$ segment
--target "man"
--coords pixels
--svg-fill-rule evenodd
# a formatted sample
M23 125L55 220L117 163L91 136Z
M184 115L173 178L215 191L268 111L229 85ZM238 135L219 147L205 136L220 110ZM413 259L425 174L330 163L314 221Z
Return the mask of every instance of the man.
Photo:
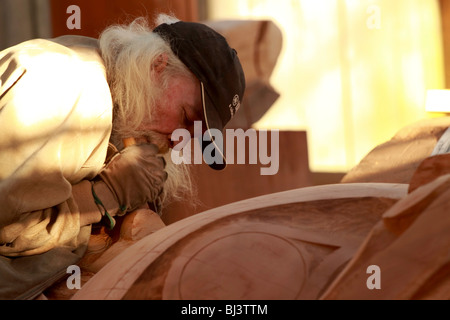
M163 157L175 145L170 136L174 130L182 128L193 131L194 121L203 120L205 128L222 130L236 110L230 108L231 101L242 100L245 86L244 74L235 51L228 46L225 39L209 28L201 24L182 22L162 14L157 21L157 27L151 31L144 19L138 19L128 26L113 26L105 30L98 40L82 37L67 36L49 40L38 39L25 42L0 53L0 221L0 298L31 298L66 272L67 266L76 263L83 254L91 231L91 224L102 222L114 227L114 216L125 214L152 202L168 198L190 187L184 169L169 165L165 171L166 162ZM124 148L122 141L131 136L138 144ZM214 163L212 167L222 169L224 163Z

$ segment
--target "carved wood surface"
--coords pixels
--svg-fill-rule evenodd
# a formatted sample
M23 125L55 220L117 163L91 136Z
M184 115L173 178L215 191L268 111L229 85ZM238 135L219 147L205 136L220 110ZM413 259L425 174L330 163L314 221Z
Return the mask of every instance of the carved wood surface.
M174 223L146 237L127 249L100 270L73 298L78 299L315 299L353 256L360 244L387 209L406 195L408 185L388 184L344 184L305 188L250 199L207 211Z
M422 162L414 173L409 184L409 193L410 193L421 186L429 183L441 176L448 174L450 174L450 154L442 154L427 158Z
M403 128L390 140L376 147L356 166L343 178L342 183L368 182L403 183L409 183L412 177L421 163L432 154L433 150L441 136L450 125L450 117L441 117L443 118L428 119L417 122Z
M321 299L402 299L450 299L450 238L449 234L450 226L450 175L443 175L432 182L416 189L406 197L401 200L384 213L381 221L377 223L352 260L323 295ZM373 265L379 266L382 282L380 290L368 290L366 283L368 278L367 267Z
M81 275L81 283L83 287L94 275L119 254L131 246L139 240L165 227L164 223L156 213L147 208L143 208L134 211L122 217L116 217L117 224L114 230L107 232L104 227L95 231L91 236L86 253L83 257L76 265L80 267ZM62 280L54 284L44 292L45 298L53 300L67 300L71 299L75 292L67 287L65 277Z
M348 183L304 188L267 195L233 203L183 219L141 239L104 265L72 299L339 299L450 299L450 217L450 154L428 156L445 129L449 119L435 119L405 128L380 149L375 149L352 174L354 179L388 179L405 181L409 184L387 183ZM370 165L388 149L396 151L385 162L379 176L372 176ZM378 267L382 281L380 289L369 289L368 267ZM421 148L411 162L414 148ZM389 172L397 173L389 177Z

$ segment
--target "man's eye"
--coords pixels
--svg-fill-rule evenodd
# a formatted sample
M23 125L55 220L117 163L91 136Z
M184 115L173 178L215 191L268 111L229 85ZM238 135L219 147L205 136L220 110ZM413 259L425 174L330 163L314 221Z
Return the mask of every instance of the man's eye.
M183 109L183 120L185 124L189 124L191 122L187 114L185 109Z

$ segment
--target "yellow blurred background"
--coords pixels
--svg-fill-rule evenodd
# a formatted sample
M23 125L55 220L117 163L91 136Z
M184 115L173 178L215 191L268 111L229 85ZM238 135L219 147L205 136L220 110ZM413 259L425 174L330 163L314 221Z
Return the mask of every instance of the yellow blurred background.
M308 136L309 163L311 171L330 172L345 172L354 166L375 146L390 139L400 128L421 119L436 116L425 111L426 92L430 89L443 89L445 85L441 17L437 0L260 0L209 0L208 5L208 18L213 19L268 19L274 21L283 33L283 47L278 63L271 79L272 84L281 95L277 102L254 127L261 129L307 130Z

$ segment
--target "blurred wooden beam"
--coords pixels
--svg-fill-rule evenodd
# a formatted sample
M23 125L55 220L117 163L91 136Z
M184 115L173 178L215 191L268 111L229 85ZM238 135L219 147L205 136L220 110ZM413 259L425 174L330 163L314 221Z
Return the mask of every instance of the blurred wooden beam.
M191 165L192 175L196 184L198 193L196 201L198 206L191 206L195 201L189 199L171 204L163 211L162 219L167 225L200 212L231 203L263 195L311 186L311 180L308 157L307 135L306 131L279 131L279 171L273 175L261 175L261 167L269 167L269 165L256 164L249 164L249 145L246 149L246 164L231 164L229 158L227 168L222 171L215 171L206 164ZM268 149L269 153L275 152L268 136ZM235 143L235 156L240 151Z
M51 4L51 16L53 32L53 37L70 34L71 35L82 35L97 38L103 29L109 25L120 23L129 23L134 19L141 16L148 17L150 22L155 15L159 13L172 13L180 19L186 21L198 21L198 0L100 0L50 0ZM66 23L71 14L66 13L67 9L70 5L76 5L80 8L81 14L81 29L68 29Z

